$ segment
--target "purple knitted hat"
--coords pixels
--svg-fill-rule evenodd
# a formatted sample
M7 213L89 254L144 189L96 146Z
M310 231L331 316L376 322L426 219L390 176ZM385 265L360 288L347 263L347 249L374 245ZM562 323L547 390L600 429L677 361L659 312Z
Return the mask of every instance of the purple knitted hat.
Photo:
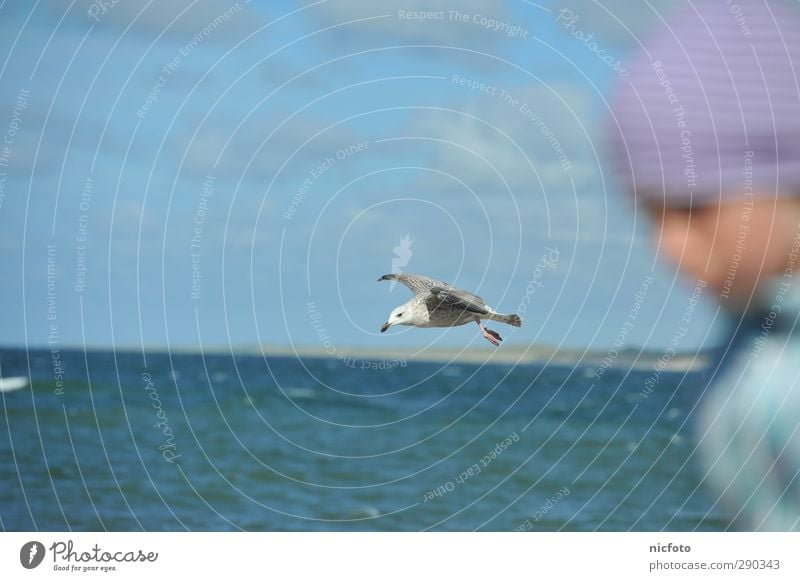
M670 205L709 204L750 194L767 196L800 194L800 9L778 2L767 3L762 0L739 0L736 4L720 0L700 1L683 8L653 33L630 59L629 76L623 77L612 103L609 131L613 144L614 162L626 187L640 198Z

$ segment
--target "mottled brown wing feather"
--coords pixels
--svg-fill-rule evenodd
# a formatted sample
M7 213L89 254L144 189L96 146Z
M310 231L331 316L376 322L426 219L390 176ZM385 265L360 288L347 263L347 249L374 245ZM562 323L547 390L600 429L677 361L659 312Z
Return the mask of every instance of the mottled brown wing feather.
M443 302L455 307L463 309L467 311L479 314L488 314L488 309L484 299L472 293L466 291L455 289L451 287L445 288L434 286L430 288L431 294L437 297Z
M382 276L378 281L389 280L393 280L401 283L408 287L415 295L430 292L431 288L436 287L447 289L452 288L449 284L423 275L419 275L408 273L401 273L397 274L387 274Z

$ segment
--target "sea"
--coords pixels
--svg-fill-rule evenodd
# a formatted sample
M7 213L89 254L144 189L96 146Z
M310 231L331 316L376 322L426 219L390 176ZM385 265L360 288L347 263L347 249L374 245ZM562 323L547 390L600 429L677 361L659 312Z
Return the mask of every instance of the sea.
M704 373L586 365L500 364L294 357L237 354L11 349L0 349L0 372L5 377L27 377L31 385L0 393L0 528L9 531L423 531L714 531L730 525L701 481L702 470L695 451L692 416L708 380Z

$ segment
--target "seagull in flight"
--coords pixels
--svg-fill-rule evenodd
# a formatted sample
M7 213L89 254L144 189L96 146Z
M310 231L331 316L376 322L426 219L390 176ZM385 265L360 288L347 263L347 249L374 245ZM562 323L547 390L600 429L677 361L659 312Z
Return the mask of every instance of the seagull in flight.
M523 320L516 314L505 315L496 312L486 304L483 298L469 292L454 288L450 284L426 276L407 273L383 275L379 280L397 281L408 287L415 294L412 299L392 311L387 322L379 329L382 333L394 325L406 325L420 327L447 327L458 326L474 322L478 324L484 337L496 347L503 340L497 332L484 327L481 320L497 321L517 327L521 326Z

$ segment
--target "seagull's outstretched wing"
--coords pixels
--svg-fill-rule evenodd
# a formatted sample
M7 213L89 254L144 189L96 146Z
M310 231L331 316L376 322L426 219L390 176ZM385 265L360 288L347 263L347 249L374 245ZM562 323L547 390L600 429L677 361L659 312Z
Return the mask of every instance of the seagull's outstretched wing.
M387 274L382 276L378 281L389 280L393 280L401 283L408 287L416 295L422 294L430 292L433 287L437 287L443 289L451 289L450 285L444 282L422 275L417 275L409 273L401 273L397 274Z
M444 288L437 286L432 286L430 289L431 294L439 299L441 302L463 310L479 314L489 314L488 307L483 298L469 292L449 287Z

